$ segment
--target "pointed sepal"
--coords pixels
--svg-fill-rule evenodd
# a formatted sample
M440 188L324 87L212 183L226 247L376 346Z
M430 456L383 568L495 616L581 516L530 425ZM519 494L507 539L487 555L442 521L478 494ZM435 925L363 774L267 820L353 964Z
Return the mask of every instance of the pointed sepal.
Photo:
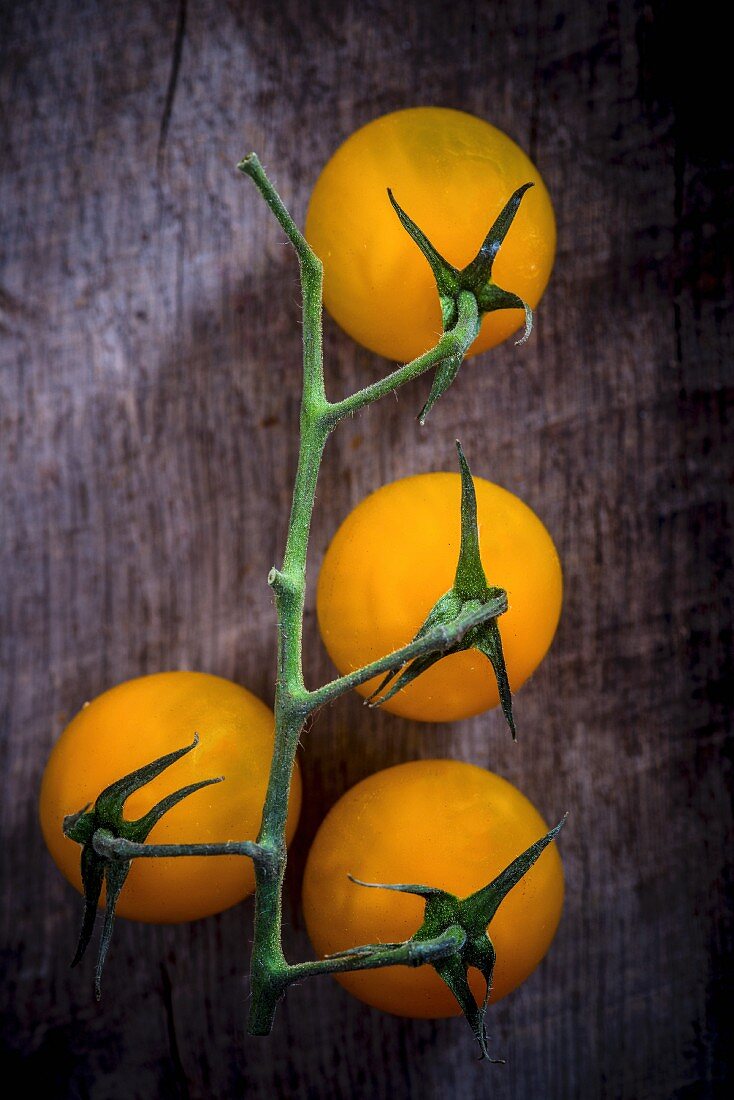
M508 200L490 228L476 256L459 274L461 285L476 292L480 290L490 282L495 258L512 225L525 193L533 186L531 181L517 188Z
M458 275L461 288L470 290L475 294L481 315L504 309L522 309L525 314L525 326L523 336L516 342L516 346L525 343L531 334L533 323L532 307L516 294L501 288L492 280L492 271L495 258L512 225L525 193L534 185L527 182L516 190L505 205L487 234L476 256Z
M433 963L434 968L454 996L479 1045L481 1059L486 1059L493 1063L503 1063L504 1059L490 1057L488 1047L488 1037L485 1024L487 996L480 1007L477 1003L468 981L468 963L455 956L454 957ZM489 948L493 951L491 944L487 941Z
M416 884L403 884L370 882L362 880L353 875L347 874L350 881L359 886L372 889L380 889L413 894L426 900L430 898L439 898L443 900L450 899L454 896L438 888Z
M131 868L131 861L124 861L104 860L106 900L103 924L94 976L94 994L97 1001L101 1000L101 983L104 966L111 941L117 903L123 886Z
M437 402L449 388L455 379L463 362L463 353L456 353L442 361L436 368L428 398L418 414L419 425L424 426L429 413Z
M525 314L525 324L523 335L514 343L518 346L526 343L531 334L533 326L533 312L529 304L514 294L506 291L491 282L478 293L477 299L481 315L503 309L514 309L523 310Z
M512 696L507 672L499 627L495 618L489 621L478 630L474 639L474 647L480 651L490 662L496 679L501 708L512 735L513 740L518 740L512 707ZM502 590L494 589L495 593Z
M459 440L456 440L461 482L460 525L460 548L453 588L454 592L463 600L485 600L488 590L486 578L480 555L476 492L472 475Z
M428 262L435 280L440 300L444 332L453 327L457 318L456 300L459 292L459 274L456 268L443 258L423 232L402 208L396 200L391 189L387 188L387 192L389 200L403 227L416 244Z
M503 900L511 890L527 873L548 845L554 841L566 823L568 814L565 814L556 826L513 860L498 876L487 885L466 898L460 904L460 921L467 930L468 935L475 936L486 930Z
M72 968L78 965L84 955L92 936L97 913L97 909L104 878L104 862L93 849L90 842L83 847L81 858L81 875L84 894L84 910L79 938L71 966Z

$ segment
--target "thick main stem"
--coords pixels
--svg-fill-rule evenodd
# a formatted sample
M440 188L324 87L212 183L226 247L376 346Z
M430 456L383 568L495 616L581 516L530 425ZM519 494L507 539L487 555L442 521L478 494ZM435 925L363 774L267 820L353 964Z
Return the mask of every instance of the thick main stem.
M303 364L304 382L301 408L299 456L282 569L272 569L268 580L275 593L278 628L278 671L275 702L275 745L257 845L268 854L267 858L255 860L256 892L254 933L251 963L251 1003L248 1028L253 1035L270 1032L276 1007L288 984L308 974L405 962L414 966L418 957L412 947L375 955L356 954L347 961L322 960L318 963L289 966L283 954L281 902L287 855L285 837L290 787L299 739L308 715L326 701L336 698L362 679L366 669L340 679L319 692L306 691L302 665L302 631L305 596L307 548L319 469L327 438L339 421L449 359L460 360L478 333L479 319L476 298L466 291L459 295L457 323L451 331L444 333L436 347L375 383L335 404L327 401L323 375L321 313L322 303L322 266L293 221L253 153L240 163L239 168L252 178L296 250L299 259L303 305ZM429 948L440 954L457 950L450 936ZM442 635L428 641L438 652L453 640ZM385 666L370 668L370 676ZM464 624L453 633L467 629Z
M273 863L255 862L256 890L254 934L251 967L251 1002L249 1028L252 1034L269 1034L277 1004L287 984L287 965L282 949L282 924L281 901L287 856L285 837L290 786L299 739L308 713L302 666L302 629L305 592L306 553L319 466L327 431L307 413L307 395L304 391L301 445L283 570L271 575L271 584L275 591L278 626L278 675L275 704L275 743L258 844L273 853Z
M299 248L304 316L304 384L301 409L299 454L282 570L272 570L269 580L275 594L278 625L277 679L275 705L275 742L258 843L273 854L273 863L255 862L256 890L254 935L251 968L251 1002L249 1027L252 1034L269 1034L277 1003L286 988L288 967L282 949L282 893L287 857L285 834L291 781L299 739L308 711L302 664L302 632L305 595L307 549L318 474L329 429L325 415L327 404L324 392L321 343L321 312L322 270L319 261Z

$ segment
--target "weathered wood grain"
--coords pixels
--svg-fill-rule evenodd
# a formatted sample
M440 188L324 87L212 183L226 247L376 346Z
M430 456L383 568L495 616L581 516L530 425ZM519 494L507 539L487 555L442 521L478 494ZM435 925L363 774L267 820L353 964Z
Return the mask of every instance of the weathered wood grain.
M220 3L204 0L103 4L48 2L6 5L0 22L2 151L0 316L3 747L2 792L3 1045L8 1066L19 1068L26 1088L53 1098L398 1097L538 1100L718 1097L726 1076L723 997L731 972L729 759L723 754L731 681L732 155L722 129L702 127L708 84L680 83L671 52L675 18L667 4L519 0L515 3ZM327 979L292 990L269 1042L244 1036L249 905L190 927L156 929L119 922L103 1007L93 1005L87 974L68 971L79 904L49 862L36 824L35 795L51 742L83 701L122 679L161 668L192 667L218 672L272 698L273 614L264 576L281 551L296 450L299 338L296 265L266 209L232 165L255 147L300 218L320 165L350 130L387 109L436 102L483 114L526 146L546 177L559 218L559 260L531 344L502 348L467 367L424 431L415 425L420 385L345 425L329 446L316 512L311 577L334 529L349 507L386 479L453 464L452 440L459 431L475 470L517 491L541 514L559 545L566 576L565 614L551 656L516 700L521 742L512 746L496 714L450 727L420 727L345 700L321 717L303 752L307 802L291 861L288 948L294 958L308 951L296 904L304 854L326 807L363 774L400 760L448 754L491 766L519 785L551 819L572 810L562 847L569 884L565 918L550 957L523 989L493 1010L489 1029L508 1066L479 1066L465 1025L395 1020L360 1006ZM328 325L326 347L332 391L343 393L386 367ZM328 674L309 601L307 670L313 682Z

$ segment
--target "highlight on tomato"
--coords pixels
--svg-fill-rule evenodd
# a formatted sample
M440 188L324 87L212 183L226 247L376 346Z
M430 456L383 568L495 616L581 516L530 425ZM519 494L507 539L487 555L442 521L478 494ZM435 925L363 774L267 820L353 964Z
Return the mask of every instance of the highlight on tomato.
M143 676L115 686L84 706L68 725L53 748L43 776L40 797L40 815L43 834L54 861L66 878L81 892L80 846L62 833L63 819L92 804L107 786L158 757L182 749L198 734L198 744L159 776L130 794L125 803L125 819L138 818L173 790L221 776L224 780L196 791L164 814L147 837L150 844L193 844L255 839L259 828L274 743L274 717L271 709L245 688L221 677L199 672L175 671ZM226 910L253 892L255 883L252 859L229 856L134 859L117 905L117 915L141 921L171 923L193 920ZM301 806L301 776L296 762L291 791L286 837L289 842L295 831Z
M358 344L393 360L410 361L436 344L442 329L439 301L430 267L400 223L388 198L387 189L447 261L460 269L473 260L490 226L516 188L531 183L511 230L497 255L492 274L498 284L535 308L547 285L555 257L556 229L552 202L537 167L512 139L485 120L461 111L440 107L414 107L393 112L373 120L352 134L335 152L322 171L312 193L305 224L305 236L324 265L324 305L333 318ZM469 356L499 344L524 324L523 310L513 309L487 314Z
M323 642L341 674L355 670L411 642L437 600L452 587L459 552L461 479L459 474L436 472L407 477L383 486L360 502L340 525L326 552L317 585L317 614ZM515 494L480 477L475 477L481 558L488 582L507 591L509 609L498 620L510 688L516 692L538 666L551 644L559 620L562 597L562 570L554 542L538 516ZM446 656L382 705L389 712L420 721L449 722L479 714L499 704L498 685L487 658L475 648ZM375 678L356 690L366 697L372 694L381 681Z
M549 829L534 805L514 786L493 772L457 760L439 759L408 762L374 773L347 791L332 808L315 836L306 864L302 896L306 924L314 949L320 957L362 944L396 942L410 938L423 923L424 902L413 894L383 889L368 889L352 881L352 877L368 883L421 883L464 897L482 888ZM507 894L487 929L497 954L490 1001L498 1001L526 980L545 956L557 931L563 904L565 878L556 845L548 846L518 884ZM373 1007L401 1016L437 1018L460 1014L455 997L430 965L414 968L399 966L334 975L348 992ZM469 984L479 1005L486 991L479 971L471 971Z

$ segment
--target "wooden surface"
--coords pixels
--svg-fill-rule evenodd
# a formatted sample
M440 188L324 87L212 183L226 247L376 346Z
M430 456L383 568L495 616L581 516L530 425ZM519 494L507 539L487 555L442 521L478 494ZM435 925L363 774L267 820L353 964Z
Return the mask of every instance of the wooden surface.
M2 236L0 311L2 412L3 930L3 1051L25 1087L49 1098L397 1097L538 1100L717 1097L724 1085L726 1046L720 1017L731 967L731 925L724 916L731 838L724 739L731 682L730 463L732 174L725 129L701 128L711 113L706 81L677 82L668 5L560 0L408 5L143 0L4 4L1 22ZM474 110L511 133L540 165L560 222L557 265L528 347L504 347L469 366L421 432L413 418L427 390L420 384L342 427L328 449L315 519L311 579L338 521L368 490L407 473L453 466L452 438L459 432L476 471L518 492L541 514L558 544L567 580L563 622L550 656L516 701L521 741L513 746L496 713L451 727L421 727L345 700L320 718L303 752L307 800L289 871L287 950L293 959L309 951L296 903L303 858L320 818L345 788L376 768L412 758L448 755L490 766L520 786L550 819L572 811L561 845L568 885L564 920L550 956L524 988L491 1011L492 1044L507 1066L481 1066L463 1022L400 1021L366 1009L325 979L290 992L270 1041L244 1036L250 904L193 926L158 929L119 922L102 1007L93 1004L88 973L68 970L80 906L45 854L34 807L45 757L63 725L85 700L120 680L160 668L191 667L221 673L272 699L273 615L265 574L280 554L296 450L299 346L296 263L269 214L232 164L254 147L300 220L320 165L351 130L384 111L421 102ZM388 368L328 324L326 346L331 392L344 393ZM316 630L311 590L306 627L308 674L313 684L330 673ZM699 49L694 17L685 28L687 53Z

